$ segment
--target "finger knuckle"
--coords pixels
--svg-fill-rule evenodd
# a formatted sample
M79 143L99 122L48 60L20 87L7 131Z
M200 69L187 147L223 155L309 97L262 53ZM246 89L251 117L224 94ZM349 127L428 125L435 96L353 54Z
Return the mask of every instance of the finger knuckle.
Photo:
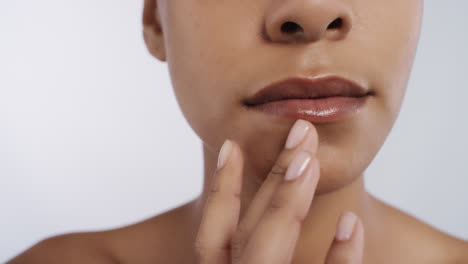
M248 232L247 228L245 224L241 223L238 227L232 238L233 243L238 244L243 244L248 238Z
M281 215L285 209L285 206L287 203L284 198L280 198L276 197L277 198L272 199L270 203L265 212L266 215L272 217L270 216L274 216Z
M212 186L210 190L208 196L207 194L207 198L205 202L207 204L212 204L218 201L222 195L222 192L220 188L218 187Z
M204 259L204 258L207 254L207 250L208 252L206 245L203 240L197 238L194 244L194 250L195 254L198 258L200 260Z
M286 208L288 204L290 204L291 200L289 197L282 195L275 195L271 200L269 206L269 210L270 208L271 212L276 212L280 211L285 208Z
M211 185L210 189L210 193L211 195L215 195L221 191L220 184L219 180L220 182L219 176L217 176L214 180L213 178L213 183Z
M235 263L239 263L241 259L244 246L244 240L243 240L240 238L234 237L231 242L231 254L232 262Z
M241 188L231 188L226 184L228 183L224 183L224 188L223 185L223 180L219 174L214 180L209 190L208 198L210 201L219 199L224 196L225 197L240 199L241 197Z
M282 219L290 224L296 224L294 223L300 224L305 220L306 215L296 210L294 206L290 205L291 201L286 197L275 197L270 203L269 207L267 208L265 213L270 217Z
M275 175L282 176L286 173L287 167L287 165L283 164L280 162L276 162L273 166L270 173L271 175Z
M203 240L199 237L201 236L199 234L194 243L194 248L196 251L197 252L202 252L204 249L205 248Z

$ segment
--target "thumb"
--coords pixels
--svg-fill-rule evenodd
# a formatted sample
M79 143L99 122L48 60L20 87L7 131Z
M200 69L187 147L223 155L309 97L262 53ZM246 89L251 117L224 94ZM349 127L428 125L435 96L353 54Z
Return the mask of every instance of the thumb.
M341 214L334 240L327 254L326 260L325 264L362 264L364 244L364 230L362 222L357 215L352 212L348 211Z

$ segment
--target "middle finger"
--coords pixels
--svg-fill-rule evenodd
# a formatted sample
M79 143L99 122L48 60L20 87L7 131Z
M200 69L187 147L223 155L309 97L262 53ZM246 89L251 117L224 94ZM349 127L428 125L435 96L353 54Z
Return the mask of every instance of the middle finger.
M303 120L297 120L294 124L290 131L285 145L285 149L281 152L269 174L257 192L245 214L245 216L241 219L236 233L233 239L234 249L233 256L239 256L243 250L243 247L266 209L268 207L275 192L283 180L283 177L288 165L297 153L301 151L306 151L311 153L312 155L316 153L318 146L318 136L315 128L310 122Z

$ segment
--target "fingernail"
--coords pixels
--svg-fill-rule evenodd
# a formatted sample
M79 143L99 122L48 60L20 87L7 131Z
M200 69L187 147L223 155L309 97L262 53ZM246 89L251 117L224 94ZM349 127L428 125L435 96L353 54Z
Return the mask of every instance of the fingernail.
M217 164L217 168L219 169L223 167L225 164L228 158L230 152L232 148L232 142L231 144L230 140L226 139L221 148L219 152Z
M357 216L353 213L349 211L341 215L337 230L335 237L336 240L342 241L349 240L352 234L357 220Z
M310 126L307 121L302 120L298 119L294 124L289 133L285 146L286 149L291 149L297 146L304 138L306 134L310 127Z
M306 152L302 151L296 154L296 155L289 165L285 175L285 180L292 180L298 178L304 171L309 163L311 159L311 155Z

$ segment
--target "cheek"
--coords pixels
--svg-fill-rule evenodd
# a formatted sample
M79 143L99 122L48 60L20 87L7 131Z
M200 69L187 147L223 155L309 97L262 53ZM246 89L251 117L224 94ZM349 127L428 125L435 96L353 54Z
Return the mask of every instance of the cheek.
M391 1L376 1L369 6L370 1L366 1L370 12L362 14L358 29L363 31L358 33L366 58L368 70L372 70L374 85L379 88L378 92L381 100L378 106L382 111L392 115L394 119L400 108L410 75L421 29L422 10L423 0L395 0Z
M239 109L239 104L246 87L252 80L251 76L260 70L252 62L252 47L251 42L256 40L255 30L259 22L255 26L250 24L252 20L239 19L242 13L247 16L261 18L258 14L245 14L245 4L239 4L243 0L229 1L187 1L169 1L166 11L173 15L167 15L166 25L167 29L166 40L167 54L169 70L174 90L179 106L190 125L202 139L210 138L216 129L219 134L220 124L225 124L230 120L235 119L238 114L234 111Z

